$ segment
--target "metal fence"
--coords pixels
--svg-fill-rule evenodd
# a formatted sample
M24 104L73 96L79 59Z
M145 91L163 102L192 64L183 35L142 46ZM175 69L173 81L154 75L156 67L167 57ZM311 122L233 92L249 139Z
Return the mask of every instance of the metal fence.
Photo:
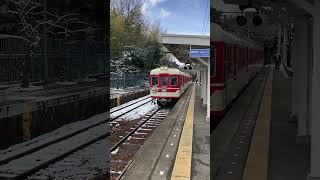
M30 75L30 81L32 82L44 80L45 71L45 57L47 58L48 80L57 80L62 77L68 80L85 77L89 75L97 74L106 72L106 52L107 50L106 43L92 40L82 40L72 41L47 39L47 52L44 51L44 40L40 41L39 45L32 56ZM27 45L24 41L17 39L0 39L0 82L11 82L20 81L22 76L23 64L25 57Z
M110 82L111 88L115 88L120 89L118 88L125 89L131 87L147 87L149 84L149 74L143 73L145 74L125 74L122 76L115 75L111 75L110 80Z

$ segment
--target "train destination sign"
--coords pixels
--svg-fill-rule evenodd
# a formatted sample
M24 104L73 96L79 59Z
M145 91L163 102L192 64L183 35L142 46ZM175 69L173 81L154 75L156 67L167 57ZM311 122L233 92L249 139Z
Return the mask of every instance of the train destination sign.
M210 57L210 48L206 48L208 49L190 49L190 53L189 54L190 58L197 58L206 57Z

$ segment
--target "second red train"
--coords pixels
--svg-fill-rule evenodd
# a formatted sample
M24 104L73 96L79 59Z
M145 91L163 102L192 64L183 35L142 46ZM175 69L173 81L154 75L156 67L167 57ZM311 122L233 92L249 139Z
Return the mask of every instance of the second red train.
M211 99L210 97L211 105L211 112L210 116L214 123L218 121L224 114L233 101L261 68L263 67L264 59L264 47L247 38L241 37L233 33L225 31L224 29L217 24L211 23L211 40L210 44L212 53L211 57L211 85L210 89Z

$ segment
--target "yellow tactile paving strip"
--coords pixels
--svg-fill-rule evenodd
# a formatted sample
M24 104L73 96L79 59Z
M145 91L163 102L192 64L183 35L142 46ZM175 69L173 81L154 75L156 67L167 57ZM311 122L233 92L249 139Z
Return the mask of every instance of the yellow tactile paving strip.
M191 171L192 149L193 129L194 113L195 91L195 86L193 86L192 92L189 104L185 122L183 128L179 145L178 150L175 161L171 177L171 180L191 179Z
M246 165L243 176L242 180L268 180L268 163L269 141L270 132L271 110L271 105L272 87L273 73L272 69L269 73L264 91L264 93L259 112L256 123L256 125L252 140L250 147Z

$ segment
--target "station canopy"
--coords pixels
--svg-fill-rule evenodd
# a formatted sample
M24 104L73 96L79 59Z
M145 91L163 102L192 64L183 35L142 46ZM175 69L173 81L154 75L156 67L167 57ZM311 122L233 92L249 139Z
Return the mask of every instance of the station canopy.
M311 1L303 0L261 0L212 0L211 6L211 10L212 16L211 21L219 24L228 30L233 31L243 36L249 37L259 42L264 44L273 43L276 41L278 34L278 30L279 24L286 24L290 30L290 25L296 17L308 16L308 13L297 5L295 1L305 1L308 3L312 3ZM250 4L251 2L251 7L256 7L259 11L259 16L262 18L263 22L260 26L255 26L252 22L253 17L257 15L257 11L253 8L249 8L243 11L243 15L247 18L247 22L245 26L239 26L236 20L237 16L241 15L241 10L239 9L239 5L246 5Z
M162 34L161 37L161 42L170 53L174 55L174 57L182 63L187 63L204 64L208 64L208 58L190 58L189 55L190 48L195 49L203 49L210 48L210 36L191 35L171 34Z

